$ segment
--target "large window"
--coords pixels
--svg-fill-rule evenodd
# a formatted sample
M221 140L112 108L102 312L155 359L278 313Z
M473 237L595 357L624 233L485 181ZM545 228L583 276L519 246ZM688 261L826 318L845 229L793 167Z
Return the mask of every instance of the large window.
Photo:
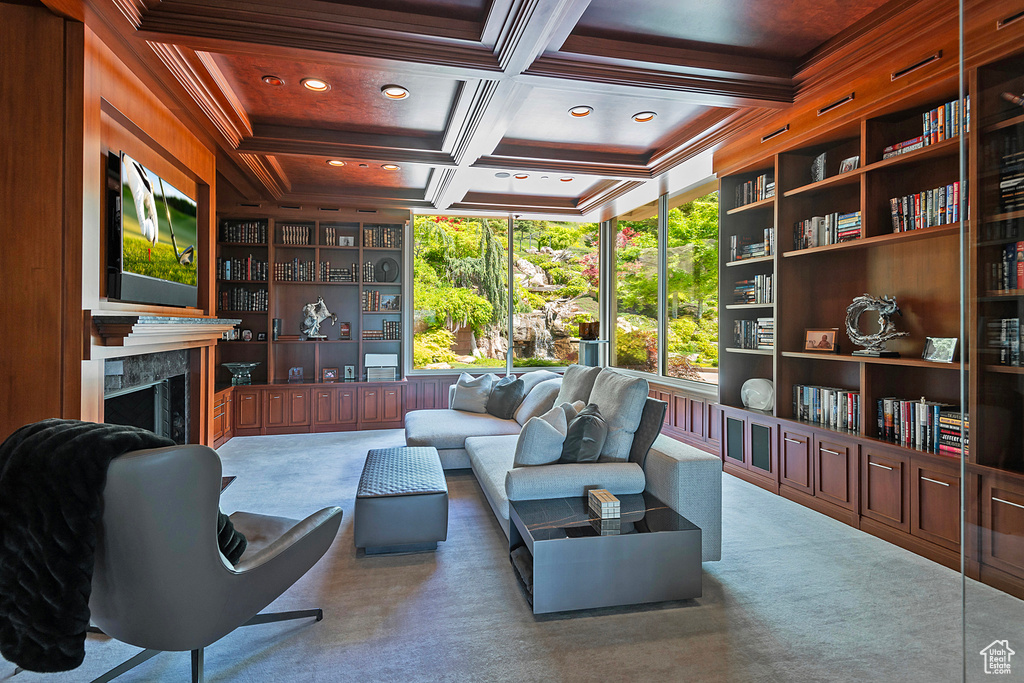
M656 215L640 220L620 220L615 233L614 291L616 315L613 352L611 356L611 364L616 367L654 373L658 372L658 260L659 256L658 219Z

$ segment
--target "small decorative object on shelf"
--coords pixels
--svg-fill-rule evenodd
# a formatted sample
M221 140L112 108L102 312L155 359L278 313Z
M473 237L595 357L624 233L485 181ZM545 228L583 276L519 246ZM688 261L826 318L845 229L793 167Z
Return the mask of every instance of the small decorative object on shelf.
M620 518L620 501L606 489L593 489L588 491L588 505L592 516L598 519L613 519Z
M867 294L855 298L847 310L846 326L848 335L852 343L866 348L853 351L853 355L875 357L900 357L898 352L885 350L885 345L889 339L909 336L909 332L896 331L892 318L896 314L903 316L894 297L875 297ZM861 314L869 310L879 311L879 331L868 336L859 330L859 321Z
M296 383L297 382L303 382L304 378L304 372L303 367L290 367L288 375L288 382Z
M266 333L264 332L261 332L257 333L257 341L262 342L266 341L267 340Z
M851 157L842 160L840 166L839 173L842 174L855 170L859 167L860 159L860 155Z
M351 339L351 326L350 322L339 322L340 335L339 339L344 341Z
M272 318L272 340L277 341L281 333L282 329L282 318Z
M956 337L947 338L927 337L922 359L937 362L952 363L955 357L956 348L958 340Z
M827 152L823 152L815 158L812 162L810 170L811 182L819 182L825 179L826 175Z
M814 352L839 353L839 345L836 341L836 337L838 332L838 328L810 328L805 330L805 335L804 350Z
M579 337L583 340L596 340L598 337L600 324L597 322L579 322Z
M252 331L248 329L241 330L241 340L247 342L252 341L253 337Z
M399 267L398 263L394 258L386 257L379 260L374 267L374 281L384 283L397 281L399 276Z
M330 368L324 367L326 368L322 368L321 377L321 381L325 383L329 383L338 381L339 377L339 369L336 367Z
M771 380L762 378L752 378L745 381L742 386L740 392L741 401L746 408L763 411L771 411L774 404L775 391L773 382Z
M319 296L316 302L306 304L303 308L302 313L303 322L300 325L300 333L306 335L307 339L316 340L324 340L328 337L320 332L320 326L323 321L330 318L333 326L337 321L337 315L330 312L327 307L322 296Z
M344 368L344 377L345 381L355 381L356 370L354 365L345 365Z
M260 362L228 362L221 365L225 367L232 373L231 385L248 385L252 383L251 374L251 370L260 365Z

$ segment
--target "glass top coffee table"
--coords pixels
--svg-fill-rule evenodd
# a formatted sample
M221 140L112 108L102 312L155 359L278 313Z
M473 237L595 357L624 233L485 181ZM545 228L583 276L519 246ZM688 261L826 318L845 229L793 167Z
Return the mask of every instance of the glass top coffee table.
M535 614L602 607L687 599L701 597L701 530L651 494L620 495L620 516L618 524L591 519L586 497L564 498L510 502L510 560Z

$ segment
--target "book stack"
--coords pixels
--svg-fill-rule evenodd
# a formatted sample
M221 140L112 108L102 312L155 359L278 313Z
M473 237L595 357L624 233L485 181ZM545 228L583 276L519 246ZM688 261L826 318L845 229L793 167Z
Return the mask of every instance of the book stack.
M364 226L363 233L363 246L374 248L390 248L399 249L402 245L402 228L398 226Z
M774 348L774 317L762 317L754 320L738 320L734 322L734 333L735 347L742 349L755 349L770 350Z
M773 303L773 290L772 286L773 278L772 274L755 275L753 279L748 279L737 281L734 288L734 304L768 304Z
M748 181L737 186L735 196L735 205L737 208L744 205L758 201L774 197L775 195L775 185L773 173L765 173L750 181Z
M969 429L969 420L966 414L962 414L958 408L940 411L938 416L939 428L939 435L937 453L958 458L964 455L969 455L968 433Z
M860 392L840 388L806 385L794 385L793 412L795 418L801 421L821 425L835 430L855 432L859 431L860 417Z
M738 261L746 259L773 255L775 251L775 239L774 228L768 227L763 229L763 235L759 238L735 235L730 236L730 261Z
M401 323L398 321L383 321L381 330L363 330L362 336L363 340L393 341L401 339Z
M240 287L235 287L220 290L220 311L259 312L268 311L268 290L250 290Z
M323 282L357 282L357 268L355 263L347 267L332 267L330 261L324 261L320 263L320 280Z
M940 453L941 437L940 419L944 413L955 412L959 415L959 409L949 405L927 400L922 396L918 401L901 399L894 397L885 397L877 400L877 412L878 438L905 447L932 453Z
M300 282L313 282L316 270L314 261L300 261L297 257L289 262L279 262L275 264L275 280L279 281Z
M988 290L994 292L1024 289L1024 241L1006 243L1001 247L999 260L991 262L988 266Z
M984 223L984 240L1015 240L1024 238L1024 218L1017 218Z
M337 227L324 227L324 244L331 246L354 246L354 236L340 235Z
M1021 363L1021 327L1019 318L998 318L987 320L985 324L986 345L989 350L998 357L997 363L1001 365L1019 367Z
M794 248L798 250L823 246L860 239L862 235L862 224L860 211L845 213L832 213L825 216L816 216L794 224Z
M914 194L890 199L891 215L894 233L955 223L959 220L960 188L959 180L948 185Z
M298 245L303 246L312 244L312 226L308 225L297 225L285 224L280 226L281 232L281 244L286 245Z
M250 244L267 244L267 229L268 223L265 219L255 221L221 221L218 240L224 242Z
M883 151L882 159L886 159L947 140L959 136L962 127L964 132L969 132L970 116L970 97L966 97L962 110L957 99L922 113L922 135L886 147Z
M268 273L268 262L256 259L251 255L245 258L217 258L217 278L223 280L248 281L266 281Z
M1001 210L1007 212L1024 208L1024 140L1019 132L1018 134L1008 134L1003 138L999 164L999 201Z
M372 261L367 260L363 265L362 272L362 278L364 283L376 283L374 266Z

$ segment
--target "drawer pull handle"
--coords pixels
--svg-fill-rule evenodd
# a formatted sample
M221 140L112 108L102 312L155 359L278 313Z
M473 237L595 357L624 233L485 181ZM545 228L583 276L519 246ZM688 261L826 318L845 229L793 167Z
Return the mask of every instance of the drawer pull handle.
M880 463L873 462L869 462L868 465L880 468L890 471L894 470L893 469L893 467L888 466L880 464Z
M915 63L898 71L896 71L891 73L891 81L894 81L930 64L942 58L942 52L941 50Z
M992 500L998 502L1013 506L1019 508L1024 509L1024 505L1019 504L1006 500L996 497L992 497Z
M242 400L253 400L253 397L251 396L247 396Z
M793 439L789 437L785 437L784 439L787 443L791 443L799 445L805 445L806 442L802 440L794 439Z
M837 451L825 448L818 449L822 452L831 454L837 456L841 454Z
M940 485L948 488L951 484L937 480L927 477L921 476L921 480L925 481Z

